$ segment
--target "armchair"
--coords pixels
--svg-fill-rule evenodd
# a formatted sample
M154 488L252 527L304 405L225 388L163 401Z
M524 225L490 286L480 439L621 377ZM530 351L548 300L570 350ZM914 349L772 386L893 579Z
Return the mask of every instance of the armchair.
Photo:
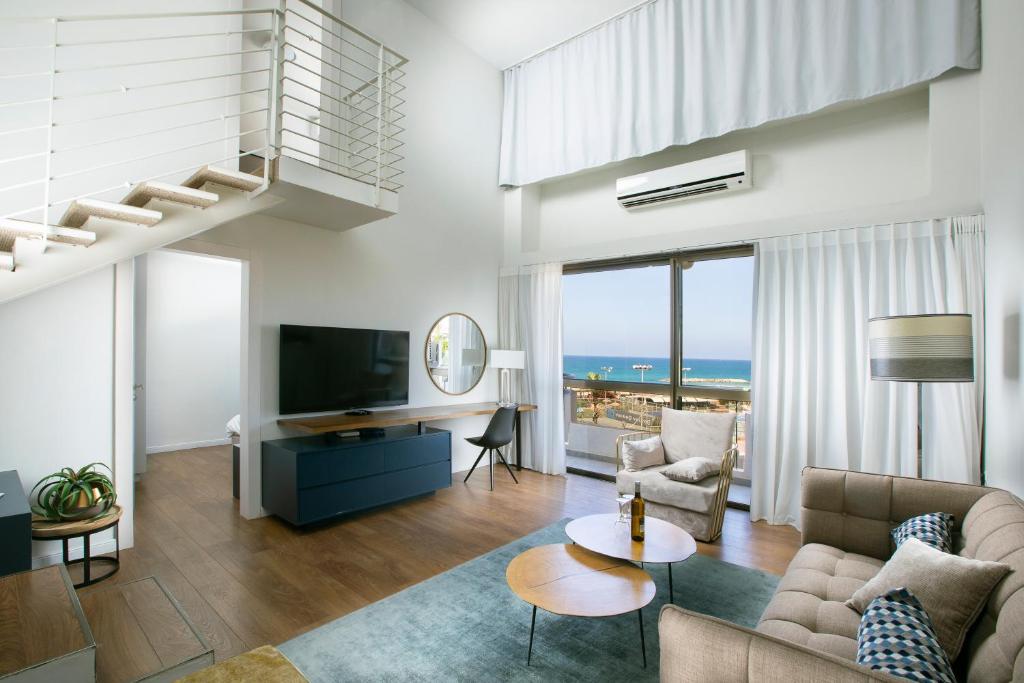
M663 412L661 438L666 457L666 463L635 471L623 469L622 449L625 443L649 438L656 435L649 432L636 432L619 435L616 446L616 489L621 494L632 493L636 481L640 482L648 514L683 528L698 540L713 543L721 534L729 488L731 484L737 451L735 443L735 416L731 414L682 411L665 408ZM721 472L696 483L676 482L664 476L660 473L673 463L693 456L698 456L721 460Z

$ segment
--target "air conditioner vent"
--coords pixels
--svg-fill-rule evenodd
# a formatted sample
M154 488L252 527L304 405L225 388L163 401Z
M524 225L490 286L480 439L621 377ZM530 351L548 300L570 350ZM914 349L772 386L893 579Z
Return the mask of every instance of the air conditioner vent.
M622 207L631 208L690 198L702 195L746 189L752 186L748 151L743 150L732 153L619 179L616 184L617 198Z

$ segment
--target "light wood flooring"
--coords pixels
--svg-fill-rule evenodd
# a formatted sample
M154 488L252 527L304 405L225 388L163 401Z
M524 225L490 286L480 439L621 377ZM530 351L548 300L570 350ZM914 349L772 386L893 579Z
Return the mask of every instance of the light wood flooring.
M300 531L273 517L249 521L240 517L231 494L231 447L223 446L153 455L136 491L135 548L121 552L121 571L114 577L80 593L152 575L159 578L214 648L218 661L264 644L278 644L563 518L617 510L613 483L578 476L554 477L523 470L517 487L502 468L495 470L495 492L487 491L487 468L479 468L467 486L457 473L449 490ZM781 574L799 546L799 534L792 528L750 523L745 512L728 509L722 538L712 545L698 544L699 552L734 563Z

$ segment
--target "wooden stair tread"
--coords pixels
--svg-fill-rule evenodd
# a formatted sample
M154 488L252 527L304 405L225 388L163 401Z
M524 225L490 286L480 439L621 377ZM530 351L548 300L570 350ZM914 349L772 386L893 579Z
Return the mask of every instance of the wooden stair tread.
M49 227L48 241L56 243L68 244L76 246L91 246L96 240L95 232L56 225ZM0 220L0 231L12 234L16 237L21 237L33 239L41 239L46 231L42 224L18 219L5 218Z
M134 206L93 199L80 199L72 202L59 223L64 226L76 228L80 227L92 216L148 226L154 225L162 220L163 216L161 212Z
M183 183L184 187L199 188L208 182L246 191L254 190L263 185L263 178L250 174L214 166L204 166Z
M80 604L63 565L54 565L45 568L10 575L0 578L0 603L6 608L4 616L4 645L0 653L0 679L17 672L38 667L36 680L46 680L46 664L95 646L81 610Z
M0 270L4 270L13 271L15 267L15 247L17 235L7 230L0 230Z
M151 181L135 185L122 201L124 205L142 207L152 199L159 199L192 206L199 208L206 208L218 202L220 198L217 194L191 187L160 182Z

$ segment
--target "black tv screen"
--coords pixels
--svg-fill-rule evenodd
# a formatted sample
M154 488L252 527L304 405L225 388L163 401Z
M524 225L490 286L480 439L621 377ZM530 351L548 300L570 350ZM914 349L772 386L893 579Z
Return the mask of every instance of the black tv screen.
M409 337L408 331L397 331L280 325L280 342L279 412L288 414L400 405L408 402Z

